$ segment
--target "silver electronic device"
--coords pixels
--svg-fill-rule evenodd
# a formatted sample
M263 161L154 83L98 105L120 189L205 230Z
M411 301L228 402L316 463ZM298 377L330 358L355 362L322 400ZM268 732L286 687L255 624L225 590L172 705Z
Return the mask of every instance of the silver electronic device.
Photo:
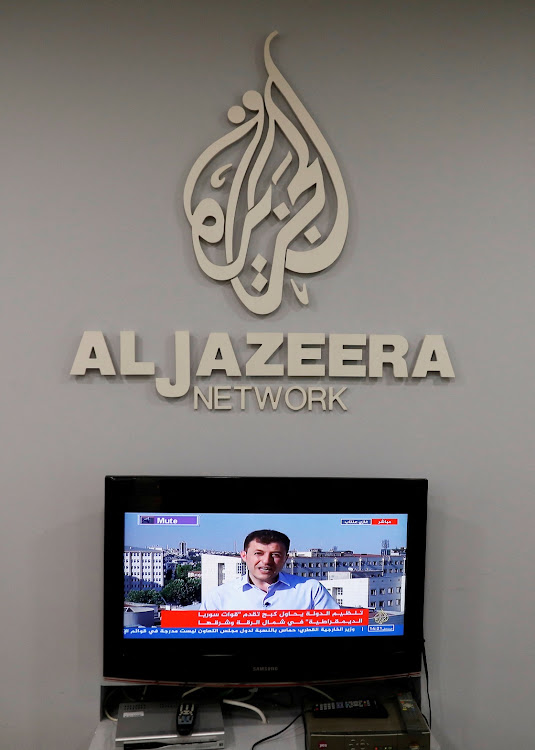
M195 750L219 750L225 747L225 736L221 706L217 703L200 703L196 705L195 719L188 733L184 734L177 722L177 713L180 706L179 702L133 702L120 704L118 712L115 743L117 749L128 750L142 750L149 748L156 750L186 746Z

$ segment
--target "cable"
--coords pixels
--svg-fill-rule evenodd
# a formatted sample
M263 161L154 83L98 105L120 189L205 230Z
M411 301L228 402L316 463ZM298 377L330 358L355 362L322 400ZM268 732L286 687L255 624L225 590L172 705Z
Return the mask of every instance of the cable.
M302 687L315 691L319 693L329 699L329 701L334 701L334 698L322 690L314 686L310 685L303 685Z
M117 723L118 719L110 714L106 708L103 709L106 717L110 720Z
M259 745L265 742L278 736L286 731L300 718L304 717L305 712L304 711L299 714L285 727L281 730L273 734L263 738L257 741L251 746L251 750L253 750Z
M183 698L191 693L202 689L202 686L196 686L182 693L181 699L183 699Z
M426 682L426 689L427 699L429 711L429 727L431 730L432 724L432 710L430 697L429 684L429 675L427 659L425 645L425 638L424 640L422 650L422 654L425 674Z
M248 694L244 697L240 699L244 702L245 702L249 701L254 695L258 693L258 689L259 688L255 687L250 689Z
M117 718L110 714L109 709L108 711L107 704L109 703L111 696L115 694L120 688L114 688L106 694L104 698L102 706L102 710L105 715L108 719L112 721L117 722Z
M228 699L223 699L222 702L227 704L240 707L256 712L261 718L263 723L267 723L267 720L263 712L258 708L252 705L239 701L232 700Z

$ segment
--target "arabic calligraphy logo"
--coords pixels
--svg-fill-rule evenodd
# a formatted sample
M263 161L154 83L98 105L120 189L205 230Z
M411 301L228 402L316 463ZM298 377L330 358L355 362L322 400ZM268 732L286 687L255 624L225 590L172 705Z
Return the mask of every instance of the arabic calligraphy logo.
M201 270L214 281L230 282L237 297L249 311L262 316L274 312L282 303L285 272L307 275L325 270L339 257L345 242L348 226L348 206L347 195L340 171L330 147L311 117L271 58L270 43L278 32L272 32L264 44L264 60L267 76L263 95L251 89L242 96L242 105L231 106L227 115L234 128L203 151L191 169L184 188L184 208L191 227L194 252ZM291 287L301 304L308 305L308 289L291 278ZM245 148L237 146L245 138Z
M386 623L389 619L389 617L388 613L383 610L379 610L374 616L373 618L375 622L376 623L381 625Z

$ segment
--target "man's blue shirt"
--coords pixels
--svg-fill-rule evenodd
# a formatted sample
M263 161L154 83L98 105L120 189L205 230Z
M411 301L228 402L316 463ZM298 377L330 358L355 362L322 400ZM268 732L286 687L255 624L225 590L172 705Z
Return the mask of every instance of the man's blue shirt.
M247 574L237 579L217 587L208 592L201 605L200 610L252 610L269 608L275 610L290 609L339 609L340 607L321 583L315 579L303 578L296 575L281 572L276 582L270 585L268 591L265 592L251 584Z

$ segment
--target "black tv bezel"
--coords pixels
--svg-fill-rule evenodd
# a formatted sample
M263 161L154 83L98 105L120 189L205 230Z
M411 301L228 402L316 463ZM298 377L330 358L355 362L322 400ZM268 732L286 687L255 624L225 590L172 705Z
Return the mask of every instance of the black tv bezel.
M146 683L172 684L244 685L329 683L420 674L423 648L423 623L428 479L338 477L178 476L109 475L105 479L103 675L105 679ZM124 514L128 512L221 512L222 498L232 508L252 502L254 508L267 507L271 513L312 513L325 511L324 502L341 513L356 512L351 507L351 497L358 513L408 513L407 542L408 553L405 604L404 635L396 636L262 640L260 650L258 639L234 639L224 644L213 639L169 640L123 639L123 588ZM305 506L319 496L321 509L311 510Z

